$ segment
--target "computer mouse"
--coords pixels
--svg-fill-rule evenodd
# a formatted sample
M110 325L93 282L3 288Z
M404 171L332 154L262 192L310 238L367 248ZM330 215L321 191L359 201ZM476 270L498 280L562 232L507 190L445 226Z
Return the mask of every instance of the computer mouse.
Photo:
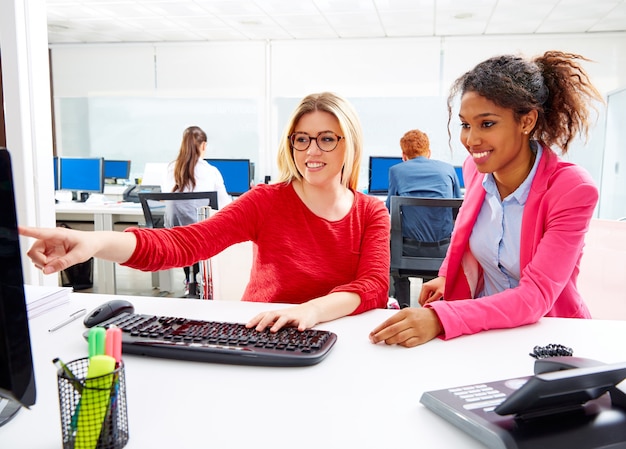
M134 306L128 300L117 299L106 302L93 310L84 318L84 326L90 328L99 324L124 312L133 313L134 311Z

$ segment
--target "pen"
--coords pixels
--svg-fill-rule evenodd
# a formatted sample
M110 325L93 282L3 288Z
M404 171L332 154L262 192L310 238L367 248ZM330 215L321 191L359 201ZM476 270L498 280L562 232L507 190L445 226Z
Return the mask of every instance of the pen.
M56 357L52 361L59 371L63 371L75 389L79 394L82 394L83 386L81 382L77 379L73 373L65 363L60 360L60 358ZM70 423L72 431L75 431L77 428L79 409L80 411L80 398L72 415Z
M67 319L61 322L49 329L49 332L53 332L65 326L75 320L81 317L86 314L86 309L81 309L71 314L70 315Z
M65 363L64 363L57 357L52 360L53 363L58 369L63 371L77 391L80 393L82 392L82 384L78 380L73 373Z

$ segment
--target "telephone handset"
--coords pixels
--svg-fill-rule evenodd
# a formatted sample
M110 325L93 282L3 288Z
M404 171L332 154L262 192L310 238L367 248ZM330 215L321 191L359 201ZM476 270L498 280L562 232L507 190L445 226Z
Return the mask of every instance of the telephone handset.
M577 408L589 401L598 398L608 392L610 396L612 405L626 410L626 393L616 386L626 378L626 362L611 364L606 364L594 360L577 357L564 356L541 359L535 362L535 375L529 378L523 385L513 392L499 405L493 410L500 415L508 415L512 414L519 418L526 419L559 413Z
M139 203L139 193L161 193L161 187L157 185L132 185L127 187L123 194L123 202L132 202Z

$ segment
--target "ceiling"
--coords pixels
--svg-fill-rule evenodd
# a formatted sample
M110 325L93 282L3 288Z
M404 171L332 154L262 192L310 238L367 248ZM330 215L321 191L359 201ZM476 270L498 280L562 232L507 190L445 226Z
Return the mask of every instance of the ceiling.
M48 40L50 44L82 43L155 42L206 42L211 41L410 37L476 35L573 33L589 33L626 31L626 0L45 0L47 8Z

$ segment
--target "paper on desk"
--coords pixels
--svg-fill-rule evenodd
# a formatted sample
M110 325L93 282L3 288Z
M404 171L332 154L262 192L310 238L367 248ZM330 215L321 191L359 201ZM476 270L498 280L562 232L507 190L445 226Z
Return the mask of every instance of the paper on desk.
M61 287L37 286L24 284L24 288L28 314L29 320L65 303L69 302L69 294L73 289L69 287Z

